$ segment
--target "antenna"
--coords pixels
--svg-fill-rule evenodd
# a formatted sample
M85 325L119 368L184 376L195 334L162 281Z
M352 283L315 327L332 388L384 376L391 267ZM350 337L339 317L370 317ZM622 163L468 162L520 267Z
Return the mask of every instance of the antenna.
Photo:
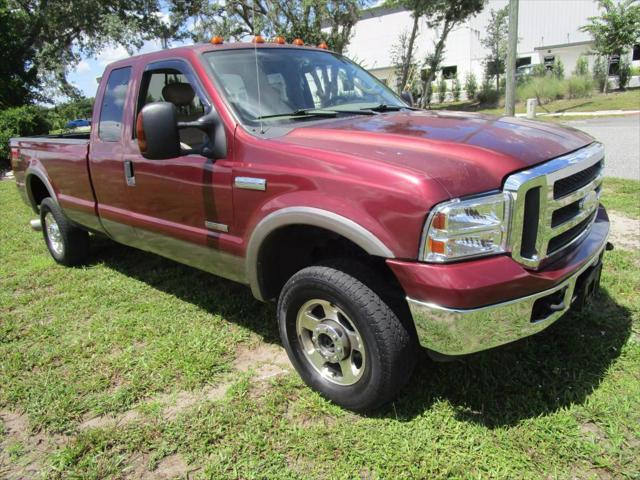
M258 99L258 107L259 119L260 133L264 134L263 124L262 119L263 111L262 113L261 97L260 80L258 63L257 44L257 35L255 30L256 26L256 0L253 0L252 4L253 10L252 20L253 22L253 33L254 37L253 41L254 45L254 53L256 72L256 76Z

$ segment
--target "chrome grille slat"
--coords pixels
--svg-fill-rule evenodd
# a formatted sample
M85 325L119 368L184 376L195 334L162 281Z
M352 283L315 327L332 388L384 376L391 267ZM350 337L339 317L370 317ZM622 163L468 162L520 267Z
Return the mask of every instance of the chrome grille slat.
M505 183L505 190L511 194L513 201L513 213L510 231L509 244L512 256L515 260L530 268L537 268L551 255L555 255L577 242L590 228L599 204L600 191L603 179L604 151L601 144L594 143L588 146L530 169L510 176ZM531 219L526 219L527 209L532 210L530 205L525 208L527 193L540 189L536 194L535 209L539 214L534 230L524 228L525 224L531 224ZM553 225L554 212L566 208L556 216L562 223ZM555 188L556 182L561 182L561 189ZM562 190L562 195L557 199L558 190ZM567 206L575 204L575 214L573 208ZM578 187L573 191L569 190L574 187ZM523 249L523 245L530 246ZM548 249L551 243L552 250Z

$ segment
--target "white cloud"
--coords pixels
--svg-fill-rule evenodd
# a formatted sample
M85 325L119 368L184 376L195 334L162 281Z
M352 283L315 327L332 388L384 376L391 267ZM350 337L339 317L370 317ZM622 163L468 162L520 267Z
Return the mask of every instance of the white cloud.
M119 46L109 46L107 47L97 55L96 59L100 65L105 66L116 61L130 56L124 47L117 45Z
M86 60L81 60L76 66L74 70L78 73L83 73L87 72L91 70L91 66L89 64Z

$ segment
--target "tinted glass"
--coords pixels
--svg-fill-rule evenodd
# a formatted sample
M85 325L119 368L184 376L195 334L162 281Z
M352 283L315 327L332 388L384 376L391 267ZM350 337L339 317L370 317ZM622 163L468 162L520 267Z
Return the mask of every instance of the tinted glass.
M131 73L131 67L113 70L109 76L101 107L98 131L99 138L104 141L119 141L121 137L124 106L128 89Z
M383 104L390 106L406 107L405 103L381 82L356 64L341 56L332 53L294 48L263 49L241 49L204 53L205 57L225 96L243 123L255 125L258 117L283 114L302 109L318 109L338 111L356 110ZM287 117L271 119L267 121L279 122L294 121ZM258 101L258 86L260 90L260 101Z

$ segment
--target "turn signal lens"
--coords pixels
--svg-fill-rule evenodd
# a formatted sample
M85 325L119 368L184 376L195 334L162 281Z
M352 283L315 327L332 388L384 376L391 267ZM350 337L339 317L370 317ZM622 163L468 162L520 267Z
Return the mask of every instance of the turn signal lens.
M282 36L276 36L274 40L274 43L279 44L285 44L286 42L285 38Z
M304 45L304 41L302 39L298 38L297 38L293 40L292 44L296 45L297 46L302 46Z
M328 46L326 42L322 41L324 42L321 42L318 46L318 48L326 50L328 50Z
M224 41L223 37L219 36L215 36L211 38L210 43L214 44L215 45L219 45L224 43Z
M147 148L147 144L146 137L144 132L143 123L143 117L142 113L139 113L136 122L136 136L139 148L142 153L146 152Z
M257 35L253 38L252 42L255 43L261 44L266 42L265 41L264 39L261 35Z

